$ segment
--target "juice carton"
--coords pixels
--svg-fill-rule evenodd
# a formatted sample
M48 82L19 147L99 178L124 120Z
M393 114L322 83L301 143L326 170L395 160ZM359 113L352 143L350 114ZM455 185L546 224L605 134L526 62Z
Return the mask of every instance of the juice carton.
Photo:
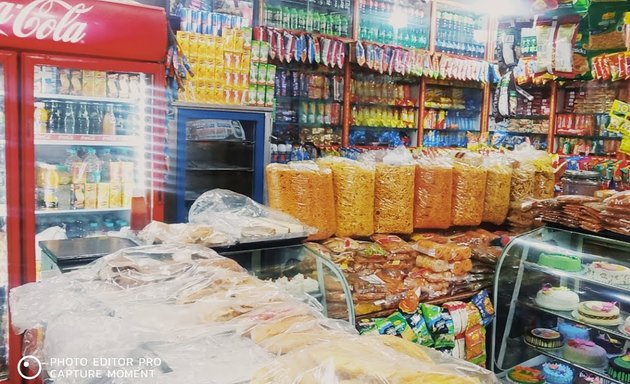
M118 98L119 96L119 90L118 83L119 77L118 73L107 73L107 79L106 86L107 88L106 93L107 97L114 98Z
M271 86L275 84L276 71L276 67L275 65L267 64L266 79L266 85Z
M133 162L125 161L127 162L122 162L121 167L121 178L123 182L128 182L134 180L134 164Z
M96 209L97 207L97 183L86 183L85 186L85 200L84 205L85 209Z
M260 46L261 42L256 40L251 42L251 61L254 63L260 62Z
M71 75L70 79L71 85L71 94L76 95L83 95L83 88L82 71L80 70L71 70Z
M72 190L72 186L69 184L59 185L59 188L57 189L58 203L58 208L61 210L67 210L71 209Z
M109 208L109 202L110 184L108 183L98 183L97 190L97 208L100 209L105 209Z
M118 83L119 89L119 97L122 98L129 98L130 91L129 84L129 75L127 74L120 74Z
M109 208L122 208L122 182L110 182L109 199Z
M199 39L199 35L195 33L190 33L189 35L188 52L186 52L186 56L187 55L189 59L197 58L198 54Z
M59 70L59 78L60 82L59 93L62 94L66 95L70 94L71 90L71 74L72 76L71 70L63 68Z
M255 84L251 84L249 85L248 96L248 104L251 105L257 105L257 87Z
M110 167L110 181L116 181L116 182L121 180L121 162L119 161L113 161L109 163Z
M72 184L72 188L71 205L73 209L81 209L85 208L85 184Z
M259 71L259 64L255 63L252 63L250 69L250 84L256 84L258 83Z
M244 27L241 29L243 36L243 46L244 50L249 50L252 46L252 28L248 27Z
M100 72L94 72L94 92L93 96L99 97L103 97L106 95L107 81L106 74L107 73L103 72L98 71Z
M86 96L95 96L95 72L93 71L83 71L82 75L83 95Z
M131 207L131 201L133 196L134 188L134 183L130 182L126 182L122 184L122 207L126 208Z
M265 107L273 107L275 99L274 96L274 87L270 87L269 86L265 87Z
M269 43L265 42L260 42L260 62L262 62L267 63L270 47Z
M256 101L256 105L259 106L264 106L265 104L265 94L266 94L265 90L265 86L261 85L256 85L257 92Z
M178 31L177 34L177 40L181 47L182 51L185 55L188 55L189 49L189 42L190 36L189 32L182 31Z

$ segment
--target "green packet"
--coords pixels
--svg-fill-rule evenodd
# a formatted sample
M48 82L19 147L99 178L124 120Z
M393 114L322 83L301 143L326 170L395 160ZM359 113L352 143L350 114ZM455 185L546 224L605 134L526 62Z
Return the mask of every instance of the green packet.
M454 348L455 344L455 338L454 325L451 317L448 311L443 311L441 307L428 304L421 304L422 312L424 318L427 324L430 333L433 337L434 343L434 347L438 349L447 348Z
M377 326L376 325L376 321L381 321L385 319L383 318L376 318L372 319L365 319L361 320L357 326L360 335L371 334L379 334L379 331Z
M428 328L425 321L420 309L419 307L413 314L408 314L404 315L409 325L413 331L416 336L418 344L428 347L432 347L434 343L433 339L429 333Z
M404 316L400 312L396 312L384 319L379 319L375 320L376 327L377 327L380 334L387 334L396 336L400 336L404 339L414 342L418 341L416 335L408 324Z

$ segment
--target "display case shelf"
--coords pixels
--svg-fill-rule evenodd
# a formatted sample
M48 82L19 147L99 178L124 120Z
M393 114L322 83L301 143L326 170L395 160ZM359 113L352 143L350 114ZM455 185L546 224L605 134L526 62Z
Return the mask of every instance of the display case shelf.
M393 103L380 102L358 101L352 101L351 103L352 105L361 106L366 106L368 107L373 106L386 107L397 108L407 108L416 110L419 109L416 105L406 105Z
M578 364L572 362L564 358L561 354L560 349L548 350L532 346L526 343L521 341L522 345L525 347L530 348L541 354L549 357L553 359L572 366L583 371L585 371L605 379L608 383L623 384L623 382L614 379L609 376L604 370L604 368L596 368L588 367Z
M37 99L44 99L51 100L87 102L109 103L124 104L135 104L139 103L137 99L128 99L105 97L100 97L88 96L74 95L52 94L42 94L41 93L33 95Z
M357 126L353 125L352 124L351 129L355 129L376 130L394 130L409 131L413 131L418 129L416 128L407 128L391 127L371 126Z
M516 135L533 136L548 136L547 132L542 133L538 132L523 132L515 131L495 130L489 130L490 133L495 133L493 132L512 134Z
M35 212L36 215L50 215L73 214L81 214L104 213L102 214L108 213L121 212L130 210L129 206L124 208L118 208L84 209L75 209L63 210L59 209L37 210Z
M63 134L51 133L49 134L36 134L34 141L35 145L75 146L79 146L83 145L88 146L117 146L136 147L140 146L142 142L139 137L127 135L110 135L88 134Z
M560 134L555 134L556 137L567 138L583 139L594 140L621 140L622 138L623 137L605 136L588 136L582 135Z

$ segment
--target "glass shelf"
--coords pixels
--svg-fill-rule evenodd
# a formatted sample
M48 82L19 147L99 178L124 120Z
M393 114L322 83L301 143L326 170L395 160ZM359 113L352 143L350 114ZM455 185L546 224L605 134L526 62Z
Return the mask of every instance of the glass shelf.
M49 99L53 100L74 101L94 102L103 103L130 104L137 104L139 100L133 99L128 99L105 97L100 97L86 96L74 95L52 94L36 94L33 96L37 99Z
M50 215L73 214L79 214L102 213L106 213L128 211L132 208L127 207L125 208L112 208L80 209L76 209L62 210L58 209L56 210L52 209L48 210L36 210L35 213L37 215Z

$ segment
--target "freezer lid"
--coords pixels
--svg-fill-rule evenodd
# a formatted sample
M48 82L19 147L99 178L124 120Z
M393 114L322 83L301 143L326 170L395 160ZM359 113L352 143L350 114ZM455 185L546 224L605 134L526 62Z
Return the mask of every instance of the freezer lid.
M0 2L0 36L3 47L47 53L66 54L155 62L162 62L166 55L167 41L167 20L164 8L119 2L86 0L13 0ZM138 15L142 15L140 24Z

